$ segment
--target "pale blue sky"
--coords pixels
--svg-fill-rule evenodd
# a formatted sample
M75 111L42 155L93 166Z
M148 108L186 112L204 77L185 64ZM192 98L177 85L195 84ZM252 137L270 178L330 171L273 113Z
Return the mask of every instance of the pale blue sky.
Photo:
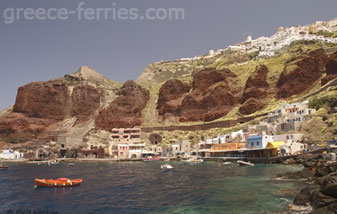
M9 25L4 23L4 8L62 8L75 9L80 1L60 0L0 0L0 70L1 74L0 89L0 109L4 109L14 103L18 87L33 81L45 81L53 78L57 78L76 71L82 65L89 65L108 78L123 82L129 79L136 79L147 65L159 60L170 60L185 57L190 57L207 53L209 49L215 49L224 48L231 44L242 41L247 33L251 34L254 38L264 35L269 36L276 32L280 26L289 26L310 24L317 20L327 20L337 17L337 0L331 0L237 0L132 0L115 1L107 0L86 1L86 7L101 8L112 7L112 3L116 3L116 7L137 8L141 11L147 8L168 8L173 7L185 9L185 21L113 21L109 20L93 21L72 19L64 21L38 21L20 20Z

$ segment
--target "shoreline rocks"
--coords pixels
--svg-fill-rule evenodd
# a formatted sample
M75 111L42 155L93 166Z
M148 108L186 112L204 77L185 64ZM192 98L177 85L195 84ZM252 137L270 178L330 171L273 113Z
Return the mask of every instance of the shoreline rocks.
M288 161L292 163L294 162L297 164L301 163L304 167L302 171L297 172L287 173L279 176L283 178L294 179L305 179L309 185L301 189L295 197L293 201L293 206L306 206L310 205L312 207L312 211L305 213L316 214L333 214L337 213L337 162L329 160L328 155L324 154L320 154L318 155L313 155L309 158L303 158L295 160ZM291 206L288 208L291 209Z

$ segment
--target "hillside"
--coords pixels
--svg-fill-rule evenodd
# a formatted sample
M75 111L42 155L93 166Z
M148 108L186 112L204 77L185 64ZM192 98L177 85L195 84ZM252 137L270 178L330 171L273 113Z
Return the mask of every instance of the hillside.
M241 128L246 123L258 122L267 112L276 108L282 100L292 101L312 100L327 96L336 97L337 59L337 41L334 35L337 25L336 20L287 29L282 28L270 38L262 37L255 40L250 40L201 56L151 64L142 73L136 81L128 81L123 84L107 79L91 68L84 66L76 72L55 80L31 83L19 88L14 106L0 113L0 145L9 147L36 146L47 141L54 136L73 146L84 147L88 144L106 144L110 128L141 126L146 132L142 138L146 139L151 130L163 134L165 144L178 139L188 139L195 143L203 136L212 136ZM335 115L320 110L316 119L320 120L323 116L327 117L326 131L317 131L318 136L334 132L331 127L335 122ZM312 126L308 125L304 128L308 134ZM280 41L277 45L274 40Z

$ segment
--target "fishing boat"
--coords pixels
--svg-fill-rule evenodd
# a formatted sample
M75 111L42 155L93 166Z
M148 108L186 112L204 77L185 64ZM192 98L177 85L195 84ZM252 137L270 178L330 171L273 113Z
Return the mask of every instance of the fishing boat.
M242 166L254 166L254 164L252 163L239 160L238 159L237 163Z
M142 160L145 161L156 161L160 160L160 157L158 156L153 156L155 157L149 156L147 157L146 157Z
M171 170L175 168L169 164L164 164L162 165L161 166L161 170Z
M8 166L2 165L0 165L0 169L8 169Z
M231 165L232 163L233 162L225 161L227 162L223 162L223 165Z
M204 161L201 159L196 158L198 157L192 157L188 159L183 161L185 163L201 163Z
M35 179L35 186L38 187L69 187L78 186L84 181L81 179L77 179L71 180L67 178L59 178L57 179Z

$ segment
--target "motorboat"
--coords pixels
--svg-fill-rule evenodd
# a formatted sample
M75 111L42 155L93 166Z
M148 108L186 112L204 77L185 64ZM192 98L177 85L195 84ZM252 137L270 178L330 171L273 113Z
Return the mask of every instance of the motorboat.
M67 178L59 178L57 179L35 179L35 186L38 187L69 187L78 186L84 181L81 179L75 179L71 180Z
M237 163L242 166L254 166L254 164L252 163L239 160L238 159Z
M52 161L48 161L48 165L54 165L60 163L56 160L50 160Z
M171 170L175 168L171 165L169 164L168 164L165 164L161 165L161 170Z
M227 162L223 162L223 165L231 165L232 163L233 162L225 161Z
M184 160L184 163L201 163L204 161L201 159L196 158L198 157L192 157L186 160Z
M8 166L2 165L1 163L0 168L1 169L8 169Z
M68 166L75 166L75 164L73 163L68 163Z
M146 157L142 160L147 161L156 161L160 160L160 157L158 156L151 157L153 156L149 156L147 157Z

